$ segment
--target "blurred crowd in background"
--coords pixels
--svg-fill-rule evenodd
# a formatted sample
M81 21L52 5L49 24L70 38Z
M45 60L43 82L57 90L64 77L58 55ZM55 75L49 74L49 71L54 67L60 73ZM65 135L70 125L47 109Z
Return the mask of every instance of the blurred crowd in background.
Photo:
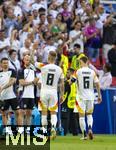
M116 65L116 53L114 49L116 49L116 14L115 7L112 6L112 4L102 5L99 0L37 0L4 0L0 2L0 59L3 57L9 57L10 65L11 68L19 70L23 64L22 60L24 55L29 54L34 57L32 61L39 61L47 63L48 52L53 50L57 52L58 56L59 65L63 67L65 76L69 66L70 66L72 62L72 58L75 54L75 44L79 44L81 49L76 53L83 53L87 55L92 63L97 67L101 69L104 63L107 62L111 63L112 68L111 72L112 76L116 76L115 63ZM74 69L76 67L72 66Z

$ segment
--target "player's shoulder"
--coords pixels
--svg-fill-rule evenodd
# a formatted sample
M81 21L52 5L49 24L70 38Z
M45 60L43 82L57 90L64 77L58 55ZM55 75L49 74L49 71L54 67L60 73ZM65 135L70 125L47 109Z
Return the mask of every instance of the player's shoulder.
M13 73L16 72L14 69L9 68L7 71L7 73L10 72L12 73L13 71ZM2 70L0 70L0 73L4 73L4 71Z
M95 73L96 72L92 69L88 67L88 69L91 73Z
M95 71L88 67L81 67L83 68L79 68L77 71L77 72L81 72L85 71L89 72L93 72Z
M58 65L54 64L48 64L43 67L44 68L49 68L52 67L50 68L55 68L59 69L60 67Z
M53 70L58 73L61 73L62 71L61 67L57 66L59 65L53 64L47 64L47 65L43 67L43 71L44 69L47 70Z
M80 68L75 72L81 72L83 69L84 68Z
M56 69L60 72L62 72L62 68L60 66L56 65Z
M44 68L43 67L47 64L45 64L41 62L35 62L34 66L38 69Z
M85 56L85 54L84 53L80 53L78 57L79 59Z

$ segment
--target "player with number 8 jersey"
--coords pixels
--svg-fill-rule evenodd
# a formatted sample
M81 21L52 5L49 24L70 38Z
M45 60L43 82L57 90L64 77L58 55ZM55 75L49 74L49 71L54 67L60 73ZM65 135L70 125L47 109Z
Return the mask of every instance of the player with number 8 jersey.
M47 125L47 111L49 110L51 114L51 121L52 129L55 131L56 126L57 122L57 118L56 114L58 105L58 89L58 84L60 84L60 96L63 97L64 93L64 77L62 69L59 66L55 65L56 56L56 52L52 51L49 53L48 60L48 64L44 65L43 65L40 63L36 62L35 65L35 66L41 70L41 79L39 81L41 84L40 99L42 107L42 126L46 127Z

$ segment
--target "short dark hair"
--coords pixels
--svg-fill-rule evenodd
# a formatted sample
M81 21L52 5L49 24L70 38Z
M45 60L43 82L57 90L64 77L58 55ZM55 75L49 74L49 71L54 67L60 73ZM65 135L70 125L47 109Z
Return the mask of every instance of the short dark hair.
M52 40L53 38L51 35L47 37L46 38L47 42L48 40Z
M42 16L45 16L45 13L43 13L39 15L40 19Z
M47 10L42 7L40 8L39 8L38 12L45 12Z
M67 70L73 73L75 70L72 68L70 68Z
M52 17L52 14L48 14L47 17Z
M2 62L7 60L8 62L9 59L5 57L3 57L0 62L2 63Z
M79 59L85 63L89 62L88 61L88 57L86 56L84 56Z
M79 48L81 48L80 44L76 43L75 45L74 43L74 47Z
M16 52L16 50L12 49L9 51L9 55L11 56L13 52Z
M76 21L75 24L76 26L79 22L80 23L82 27L82 22L80 21Z

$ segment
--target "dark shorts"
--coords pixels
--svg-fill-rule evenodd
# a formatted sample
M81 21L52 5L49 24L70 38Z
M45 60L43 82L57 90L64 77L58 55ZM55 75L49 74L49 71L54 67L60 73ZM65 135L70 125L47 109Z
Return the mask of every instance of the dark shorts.
M22 98L21 103L21 108L24 109L33 109L34 105L34 99L30 98Z
M14 99L4 100L1 107L1 110L6 111L4 110L9 110L10 105L12 109L12 110L16 110L21 108L20 107L17 99L15 97Z
M0 100L0 110L1 110L3 105L3 101Z

